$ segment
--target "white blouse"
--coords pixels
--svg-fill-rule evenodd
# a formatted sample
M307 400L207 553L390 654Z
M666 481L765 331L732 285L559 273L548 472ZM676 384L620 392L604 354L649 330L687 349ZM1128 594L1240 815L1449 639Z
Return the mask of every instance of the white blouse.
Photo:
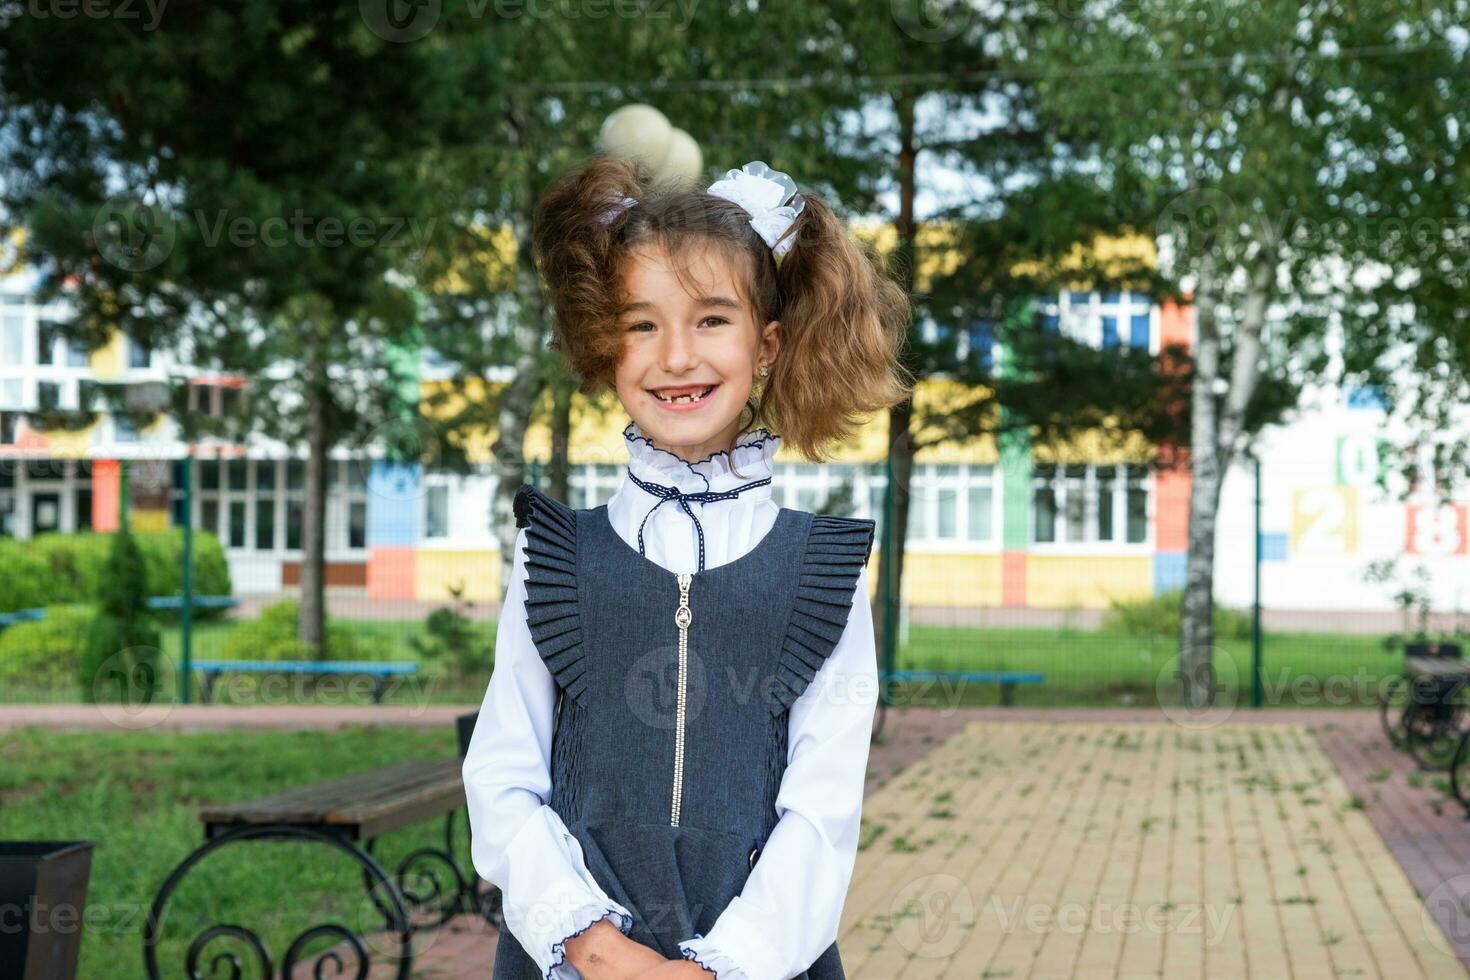
M848 623L838 643L805 692L789 708L788 764L776 798L777 822L743 888L719 916L707 935L696 934L678 943L682 953L724 980L788 980L806 970L835 940L857 850L864 783L879 683L865 568L859 573ZM546 802L551 792L550 753L557 692L553 678L535 648L525 619L525 528L517 536L513 567L498 625L495 666L463 766L470 821L472 860L478 875L501 888L506 926L550 980L583 980L579 970L565 959L565 941L607 917L626 934L633 928L630 911L610 898L587 870L581 845ZM624 430L630 472L642 480L690 492L727 490L770 476L779 438L762 428L742 435L732 452L719 452L694 463L655 447L632 421ZM670 572L696 572L699 546L694 525L677 500L662 500L626 478L607 505L610 522L623 539L642 552ZM703 527L706 569L744 556L771 528L779 510L766 483L726 500L688 503Z

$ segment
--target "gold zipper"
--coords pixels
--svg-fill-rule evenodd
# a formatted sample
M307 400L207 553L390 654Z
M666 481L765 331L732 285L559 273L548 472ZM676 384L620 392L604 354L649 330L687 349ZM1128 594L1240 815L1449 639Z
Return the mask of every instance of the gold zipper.
M688 626L693 619L688 597L692 574L682 573L677 576L680 593L679 603L674 619L679 631L675 753L671 809L671 826L678 826L681 806L686 703Z

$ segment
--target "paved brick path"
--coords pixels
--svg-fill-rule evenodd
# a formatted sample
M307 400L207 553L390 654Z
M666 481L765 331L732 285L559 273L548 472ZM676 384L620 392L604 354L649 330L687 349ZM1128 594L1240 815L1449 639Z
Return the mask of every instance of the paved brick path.
M1365 812L1463 962L1470 966L1470 826L1463 809L1450 795L1446 774L1421 772L1406 754L1393 750L1376 724L1345 724L1317 729L1318 740L1339 771L1349 791L1365 803Z
M1470 955L1470 826L1436 774L1418 774L1408 757L1389 749L1373 713L1361 710L1235 711L1211 728L1175 724L1155 710L970 708L893 710L870 758L864 843L844 914L840 943L851 980L996 977L1465 977ZM188 731L221 728L333 728L346 724L448 726L465 708L326 707L244 708L194 706L165 710L143 724ZM496 941L494 930L462 916L437 933L423 936L416 977L489 977ZM0 706L0 726L112 727L116 722L84 706Z
M1466 977L1465 970L1432 920L1427 919L1411 885L1313 736L1303 724L1219 726L1197 730L1175 725L976 721L865 803L868 841L858 861L839 936L848 976L855 980L1002 977L1291 977Z

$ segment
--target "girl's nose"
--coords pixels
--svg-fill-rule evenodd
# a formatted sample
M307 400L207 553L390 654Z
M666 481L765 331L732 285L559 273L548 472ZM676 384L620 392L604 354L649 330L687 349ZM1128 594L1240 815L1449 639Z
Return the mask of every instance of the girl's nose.
M682 372L692 365L695 357L692 339L688 331L680 327L673 327L663 332L660 345L661 367L667 372L673 374Z

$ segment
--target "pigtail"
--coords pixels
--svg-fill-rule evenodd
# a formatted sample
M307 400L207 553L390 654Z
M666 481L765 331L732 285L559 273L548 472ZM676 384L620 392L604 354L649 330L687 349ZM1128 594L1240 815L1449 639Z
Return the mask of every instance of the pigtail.
M816 195L804 195L806 204L792 229L796 239L777 270L781 304L781 347L760 403L761 415L792 446L809 459L821 459L823 446L847 440L868 414L891 407L908 397L915 382L899 358L907 336L912 311L905 291L888 275L885 261L871 245L854 238L832 209Z
M653 184L647 170L637 161L598 154L556 177L538 201L533 212L532 256L553 311L550 349L561 352L570 366L583 375L579 391L588 395L610 379L620 353L617 335L604 327L616 317L617 296L606 285L614 279L616 253L621 227L627 220L629 208L622 203L626 197L642 202Z

